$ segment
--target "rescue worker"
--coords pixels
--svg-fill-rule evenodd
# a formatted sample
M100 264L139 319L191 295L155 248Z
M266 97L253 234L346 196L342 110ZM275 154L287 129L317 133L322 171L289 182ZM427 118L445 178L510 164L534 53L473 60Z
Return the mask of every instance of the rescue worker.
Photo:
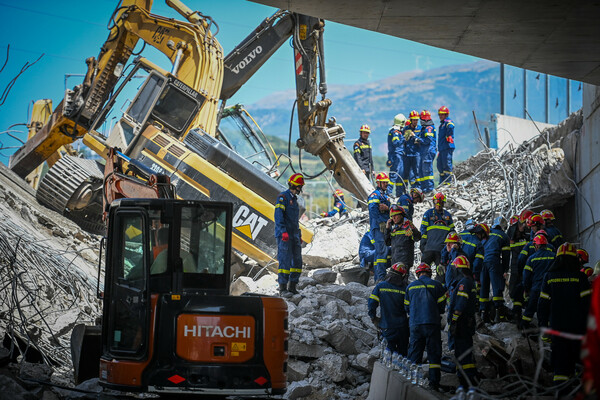
M548 243L547 237L541 234L537 234L533 240L536 250L528 259L523 271L523 284L525 296L529 298L525 309L522 316L521 328L529 328L533 317L536 311L544 277L553 263L555 258L555 251L551 248L547 247Z
M371 132L370 127L365 124L360 127L359 132L360 135L358 140L354 143L353 150L353 155L356 162L368 179L372 182L373 167L372 148L369 140L369 136Z
M560 231L554 224L555 217L552 211L547 209L540 212L541 217L544 219L544 230L547 232L550 244L556 248L558 248L564 241L563 235Z
M421 129L420 136L421 140L420 151L419 182L419 186L424 193L428 194L434 190L434 184L433 161L436 155L437 149L435 125L431 118L431 113L427 110L423 110L420 115L421 123Z
M385 237L386 225L389 215L390 202L386 193L389 182L389 178L387 174L382 172L377 175L376 180L377 187L374 192L369 195L368 200L368 204L370 228L374 241L376 254L375 255L374 268L375 282L378 283L385 278L387 263L388 249L385 243Z
M360 265L361 267L370 269L373 265L375 260L375 242L373 238L370 230L368 230L363 236L359 245L359 253Z
M340 217L347 215L348 211L347 212L346 205L344 199L344 194L342 190L336 189L333 195L333 209L328 212L324 212L319 215L322 217L332 217L339 213Z
M454 230L454 224L451 214L446 210L444 210L444 205L446 201L446 197L443 193L439 192L433 196L434 207L426 211L423 217L420 229L422 237L420 243L420 247L422 254L421 261L429 265L436 264L436 280L443 283L445 282L444 271L441 265L441 252L444 246L444 242L449 232Z
M457 274L452 262L459 256L467 256L462 247L462 240L459 234L455 232L449 232L444 242L445 246L441 253L441 263L445 268L446 271L445 276L445 285L450 295L452 294L453 289L460 278Z
M527 223L527 224L530 229L530 239L533 239L536 235L539 230L544 230L546 233L547 238L549 239L549 244L550 242L550 238L549 234L545 230L545 222L542 216L534 213L528 218Z
M487 234L484 229L473 221L468 220L472 222L465 225L469 228L459 234L462 244L462 249L465 253L470 263L474 279L478 284L480 281L480 277L484 256L483 239L487 238Z
M454 139L454 122L449 117L449 110L447 106L443 106L438 109L438 114L440 121L440 125L438 131L438 149L437 168L440 176L440 180L439 184L450 184L453 170L453 153L455 148Z
M405 140L402 131L406 122L406 117L402 114L397 114L394 118L393 125L389 131L388 136L388 157L386 165L390 168L390 183L387 194L390 196L398 197L405 193L405 189L403 177L403 167L404 145Z
M407 284L408 270L402 263L397 263L392 265L387 275L385 280L377 284L373 290L368 300L368 314L376 327L381 330L382 335L387 341L387 346L391 352L396 352L403 356L407 356L408 352L409 331L407 314L404 306L404 302ZM377 317L377 308L380 306L380 317Z
M409 327L410 333L408 357L411 362L421 364L424 350L427 346L427 356L429 363L429 384L431 389L440 390L442 344L441 335L441 314L445 312L446 298L446 291L441 283L431 279L432 271L429 265L422 263L417 268L415 272L417 279L408 285L404 302L409 319Z
M419 124L420 114L414 110L409 113L410 125L404 127L403 133L405 141L405 150L403 158L403 164L404 172L403 176L405 191L408 187L409 182L411 187L420 188L418 178L419 178L420 152L420 137L421 127Z
M302 269L301 238L301 232L299 226L299 215L298 196L302 190L305 183L303 175L299 173L294 173L288 180L288 185L289 189L279 194L276 202L274 215L275 227L275 236L277 240L278 248L277 258L279 263L278 274L279 291L281 296L288 297L299 292L296 289Z
M414 209L414 203L422 203L424 200L424 195L420 188L411 188L409 193L401 195L396 203L403 207L406 213L406 217L412 221L413 217Z
M473 348L473 337L476 327L475 316L477 305L477 291L468 259L464 255L460 255L452 261L452 266L457 272L459 279L455 288L451 294L448 312L449 334L449 338L448 343L453 342L455 356L461 367L456 369L460 384L464 387L474 386L476 377L476 369L472 352Z
M503 294L505 286L505 278L508 271L510 259L510 241L507 235L501 228L501 217L497 217L494 221L492 228L490 230L488 239L483 243L484 253L483 268L480 277L481 286L480 293L480 306L481 318L485 323L489 318L490 312L488 304L489 303L490 283L492 288L492 300L495 311L495 324L506 319L508 315L508 310L504 304L504 299Z
M534 213L530 210L523 210L515 219L511 218L511 225L508 230L507 235L509 236L511 253L509 287L509 294L513 303L512 312L513 319L517 322L521 320L522 310L524 303L522 281L522 267L519 267L518 259L519 255L528 242L530 233L526 223L529 216Z
M590 267L586 265L589 261L589 253L584 249L577 249L577 258L579 263L580 269L581 272L586 275L587 279L591 281L593 277L594 272L593 268Z
M555 261L543 278L537 311L540 327L549 327L554 331L567 334L582 335L586 333L587 318L590 304L590 282L580 273L575 244L564 243L557 248ZM556 386L572 378L575 371L575 364L579 362L580 358L581 340L563 337L554 333L551 337L551 361L554 375L553 380ZM573 387L560 387L558 394L563 396L568 394Z
M386 245L390 246L391 250L391 264L402 263L409 271L412 267L414 262L414 242L420 240L421 236L420 232L406 216L404 208L397 204L393 204L390 209L390 218L387 222L386 227Z

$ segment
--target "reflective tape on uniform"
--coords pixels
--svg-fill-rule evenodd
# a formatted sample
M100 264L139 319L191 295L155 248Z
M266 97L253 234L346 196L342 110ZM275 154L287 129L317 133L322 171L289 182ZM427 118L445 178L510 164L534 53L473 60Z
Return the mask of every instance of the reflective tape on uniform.
M439 364L429 364L429 367L430 369L435 368L433 369L437 368L441 368L441 365Z
M469 297L467 293L459 291L458 293L457 291L457 295L468 298Z
M439 298L438 297L437 303L440 303L446 300L446 296L444 293L444 295Z
M377 296L373 294L372 295L371 293L370 298L378 302L380 301L378 296Z
M580 297L584 297L589 295L591 294L591 290L587 289L589 290L585 290L581 292L580 293Z
M280 208L285 211L286 208L284 204L276 204L275 208Z
M502 301L503 299L503 297L493 297L493 299L491 300L496 301Z
M302 269L300 268L292 268L291 267L290 272L298 273L302 273Z
M551 299L551 296L548 294L544 292L540 292L540 298L546 299L549 300Z
M462 365L462 369L470 369L475 368L475 364L471 363L470 364L466 364Z
M278 273L289 274L290 274L290 270L284 269L278 269Z
M380 200L377 198L375 198L370 200L369 199L368 204L375 203L380 203Z
M479 253L474 257L484 259L484 256L481 254Z

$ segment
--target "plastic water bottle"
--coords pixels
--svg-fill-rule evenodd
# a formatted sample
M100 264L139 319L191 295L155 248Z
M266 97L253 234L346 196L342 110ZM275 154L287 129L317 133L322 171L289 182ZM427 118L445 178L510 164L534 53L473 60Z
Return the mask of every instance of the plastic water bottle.
M425 371L425 367L423 366L421 366L422 375L420 381L420 385L423 387L428 387L429 382L428 377L428 371Z
M410 379L410 371L411 363L409 359L407 358L405 358L404 371L404 375L409 381Z
M464 389L463 386L459 386L457 390L456 391L454 398L457 400L466 400L466 394Z
M414 385L418 383L417 374L417 365L414 363L412 363L410 369L410 375L411 383Z
M393 352L392 357L392 368L397 371L400 369L400 357L399 353L395 352Z
M383 362L384 360L385 350L387 349L387 345L388 343L386 339L384 338L383 338L380 344L380 356Z
M421 365L417 365L416 372L416 380L415 384L418 385L422 385L423 375L423 369Z
M467 393L466 398L468 400L477 400L479 397L475 389L476 388L470 387Z
M387 368L391 368L392 364L392 355L389 349L387 348L384 350L383 363Z

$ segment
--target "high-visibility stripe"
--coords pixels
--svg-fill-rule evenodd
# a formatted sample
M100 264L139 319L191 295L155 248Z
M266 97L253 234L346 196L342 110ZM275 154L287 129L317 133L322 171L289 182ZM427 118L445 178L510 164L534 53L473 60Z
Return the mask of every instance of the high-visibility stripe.
M482 302L489 302L489 298L480 298L479 301Z
M565 375L554 375L553 380L554 382L559 381L564 381L569 379L569 377Z
M513 306L521 306L523 305L522 302L514 301L513 302Z
M484 259L484 256L483 255L478 253L477 255L476 253L476 258L479 258Z
M378 296L377 296L373 294L372 295L371 293L370 298L375 300L379 302L380 301Z
M302 269L300 268L292 268L291 267L290 272L301 273L302 271Z
M584 297L589 295L591 294L591 290L587 289L589 290L585 290L581 292L580 293L580 297Z
M380 200L376 198L374 199L372 199L368 201L368 204L375 203L380 203Z
M429 367L430 369L435 368L441 368L441 365L439 364L431 364L430 362Z
M540 298L546 299L549 300L551 299L551 296L548 294L544 292L540 292Z
M524 270L526 270L533 271L532 267L528 265L527 264L524 268Z
M458 293L457 291L457 295L468 298L469 297L467 293L459 291Z
M290 271L285 269L278 269L278 273L289 274L290 274Z
M553 256L549 257L540 257L532 258L531 262L532 261L538 261L549 260L553 260L556 258Z
M437 303L440 303L446 300L446 296L444 293L444 295L439 298L438 297Z
M422 221L422 225L427 226L429 225L429 222L427 221Z
M502 248L503 251L508 251L510 250L510 246L505 246L503 247Z
M410 303L411 302L407 299L405 299L404 302L405 305L409 305Z
M532 317L528 317L524 315L522 315L522 320L527 321L531 321L532 319Z
M475 368L475 364L471 363L472 364L466 364L462 365L462 368L465 369L470 369Z
M527 244L527 241L522 241L518 242L510 244L511 249L513 247L519 247L523 246Z
M275 208L280 208L285 211L286 208L285 205L281 204L277 204L276 203Z
M452 320L455 321L457 321L459 317L459 315L457 314L453 314L452 316Z
M402 291L398 289L386 288L381 288L380 291L383 292L401 293L403 293Z
M503 297L496 297L498 296L494 297L491 299L494 301L502 301L503 299Z

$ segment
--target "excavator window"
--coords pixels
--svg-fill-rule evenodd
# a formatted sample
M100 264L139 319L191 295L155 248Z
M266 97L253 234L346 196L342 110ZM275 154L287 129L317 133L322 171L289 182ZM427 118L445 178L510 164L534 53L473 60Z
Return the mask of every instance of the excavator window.
M179 135L183 133L191 122L197 111L199 104L193 99L172 86L168 86L161 94L156 103L152 112L152 116L172 129Z
M264 144L260 142L255 131L251 128L246 119L242 117L239 113L231 112L225 114L221 120L218 129L220 135L225 143L257 168L262 169L268 169L273 163L268 154Z

